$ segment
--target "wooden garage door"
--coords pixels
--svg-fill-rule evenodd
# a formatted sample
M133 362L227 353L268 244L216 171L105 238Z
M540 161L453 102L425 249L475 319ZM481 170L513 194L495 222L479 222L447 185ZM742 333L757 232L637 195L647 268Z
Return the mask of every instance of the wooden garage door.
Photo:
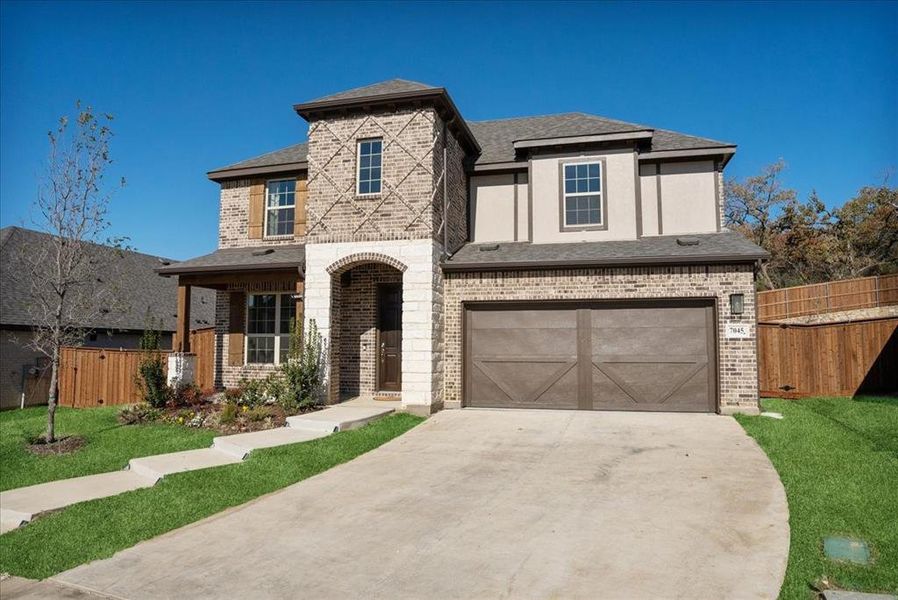
M642 303L601 303L512 305L500 303L467 306L466 312L465 369L465 405L477 407L493 407L707 412L716 409L716 378L713 304L709 301L653 301Z

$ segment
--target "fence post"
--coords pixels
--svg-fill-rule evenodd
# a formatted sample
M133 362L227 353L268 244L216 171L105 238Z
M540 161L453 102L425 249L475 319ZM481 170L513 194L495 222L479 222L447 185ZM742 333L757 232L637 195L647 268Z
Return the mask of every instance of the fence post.
M875 307L881 307L880 300L880 276L875 276Z

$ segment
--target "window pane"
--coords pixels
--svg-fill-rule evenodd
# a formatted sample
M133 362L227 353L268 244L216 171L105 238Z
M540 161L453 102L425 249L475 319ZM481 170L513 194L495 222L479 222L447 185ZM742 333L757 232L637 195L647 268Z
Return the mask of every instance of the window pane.
M576 192L576 182L572 180L566 180L565 183L565 193L572 193Z
M566 211L566 225L572 225L577 224L577 211Z
M565 203L565 208L567 211L576 210L577 206L577 199L575 198L566 198Z
M381 166L381 156L380 154L376 154L371 156L370 161L371 159L371 165L377 167Z
M600 213L599 209L589 210L589 223L596 224L600 223Z
M284 334L288 334L291 332L290 325L296 314L296 303L291 294L282 294L281 299L279 333Z
M599 170L600 168L598 163L593 163L588 165L588 174L590 178L599 178Z
M361 194L365 194L370 193L370 186L369 182L364 180L360 180L359 185L359 193Z
M248 333L274 333L275 309L276 309L275 298L274 294L253 294L248 297Z
M599 196L588 196L589 202L589 208L592 209L598 209L599 207Z
M585 179L588 175L588 169L586 164L578 164L577 167L577 175L578 179Z
M371 157L367 155L362 155L360 159L360 167L365 168L365 167L369 167L371 164Z
M279 211L276 209L269 209L267 216L267 226L266 235L277 235L278 219L278 215Z
M371 142L371 152L373 153L380 154L381 152L382 147L382 143L380 140L376 140Z
M247 362L252 363L272 364L274 361L274 336L252 337L247 337Z
M581 192L580 193L588 191L587 186L587 180L583 179L578 179L577 182L577 192Z
M279 343L280 341L279 354L279 363L284 363L287 361L289 354L289 336L280 336Z
M565 168L565 178L568 179L572 179L576 177L576 170L574 165L566 165Z
M593 192L598 192L599 190L599 180L596 178L592 178L588 180L589 185L588 190L588 191Z
M370 185L371 193L380 193L381 189L381 184L379 180L374 180Z
M372 168L370 171L370 178L373 180L379 180L381 176L381 173L380 168Z

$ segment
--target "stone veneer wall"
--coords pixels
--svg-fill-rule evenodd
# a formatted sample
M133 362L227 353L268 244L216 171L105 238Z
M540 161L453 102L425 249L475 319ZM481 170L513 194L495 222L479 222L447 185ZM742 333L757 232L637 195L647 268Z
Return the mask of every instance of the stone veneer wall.
M378 355L377 338L377 284L402 282L402 273L393 267L380 263L366 263L350 269L351 279L350 283L346 288L338 281L333 283L340 286L339 384L341 394L352 396L370 396L376 392L376 363Z
M394 241L309 244L306 248L305 312L306 321L315 320L324 338L330 342L334 332L340 332L340 311L333 311L331 306L342 302L342 293L339 283L340 269L375 262L390 264L402 271L403 302L402 309L402 405L415 412L428 413L442 406L443 347L442 342L442 279L438 265L442 251L441 246L428 239ZM331 347L331 361L329 399L334 402L338 396L338 387L334 385L334 378L339 379L339 368L335 372L333 360L335 352ZM333 276L328 268L335 266L339 267Z
M490 273L447 273L445 281L445 407L458 409L462 404L463 302L470 301L672 298L683 297L716 297L718 318L718 359L720 412L758 412L758 389L755 323L755 296L753 268L749 265L713 266L568 269ZM725 326L730 323L745 325L753 332L750 339L726 340L724 334ZM732 292L745 294L745 312L738 317L729 314L729 296Z
M268 237L253 239L248 238L250 198L250 187L256 181L252 179L241 179L222 182L220 193L219 238L219 249L261 246L274 246L300 243L304 241L304 236ZM282 177L286 179L296 175Z

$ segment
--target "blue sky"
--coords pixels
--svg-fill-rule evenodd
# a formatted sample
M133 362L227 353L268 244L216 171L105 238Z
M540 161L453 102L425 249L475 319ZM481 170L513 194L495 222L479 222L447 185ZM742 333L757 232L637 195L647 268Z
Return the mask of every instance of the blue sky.
M26 220L47 146L45 133L78 99L114 116L114 176L126 176L128 187L116 193L112 206L113 233L128 236L137 250L181 259L212 251L217 241L217 186L204 177L208 170L304 140L307 124L292 112L292 104L332 92L397 77L445 86L469 120L581 111L738 143L739 149L726 174L743 178L782 156L790 165L785 181L804 195L814 188L828 204L840 204L863 185L878 183L898 162L898 4L838 3L636 3L452 3L381 4L219 3L1 3L0 14L0 225L16 225Z

